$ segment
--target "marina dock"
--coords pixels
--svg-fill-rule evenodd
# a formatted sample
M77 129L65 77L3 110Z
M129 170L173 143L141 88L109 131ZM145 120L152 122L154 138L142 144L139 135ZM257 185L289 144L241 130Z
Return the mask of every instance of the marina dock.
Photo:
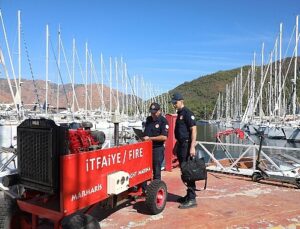
M143 200L123 207L114 212L109 213L106 218L100 221L101 228L143 228L147 229L168 228L267 228L287 228L291 229L300 228L300 190L293 186L285 185L278 183L272 183L264 181L259 183L253 182L250 177L233 176L217 173L209 173L207 189L197 192L197 199L198 207L184 210L178 208L177 198L185 194L185 188L180 179L180 172L179 168L175 168L172 172L163 172L163 180L167 183L168 189L168 199L165 210L160 215L148 215L143 206ZM203 182L197 182L197 189L203 189Z

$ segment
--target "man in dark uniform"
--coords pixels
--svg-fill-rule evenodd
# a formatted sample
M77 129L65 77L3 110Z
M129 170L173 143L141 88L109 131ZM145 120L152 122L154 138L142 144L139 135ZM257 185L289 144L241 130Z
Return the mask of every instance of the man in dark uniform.
M154 102L150 105L150 109L149 110L152 116L148 116L146 120L143 140L147 141L148 140L152 140L153 142L153 150L152 148L153 156L153 179L157 179L161 180L161 166L164 159L164 143L167 138L168 132L168 128L169 128L167 120L161 115L160 105L159 104Z
M171 101L174 107L177 111L177 117L175 127L175 137L177 141L175 146L175 150L180 166L183 161L187 161L191 157L195 157L195 150L196 138L197 134L195 117L193 113L189 109L184 106L183 96L178 93L174 93ZM196 197L196 192L195 194L196 187L195 182L187 182L187 192L186 196L178 198L178 202L182 203L179 206L180 209L185 209L195 207L197 206Z

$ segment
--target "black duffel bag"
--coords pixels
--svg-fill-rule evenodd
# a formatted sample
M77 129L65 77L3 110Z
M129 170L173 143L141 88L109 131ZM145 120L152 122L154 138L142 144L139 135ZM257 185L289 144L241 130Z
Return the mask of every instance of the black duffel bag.
M197 181L201 180L205 180L205 184L204 189L206 189L207 179L207 172L205 163L204 158L200 158L196 156L197 157L189 157L189 158L186 162L182 162L181 165L181 175L182 181L186 183L189 182Z

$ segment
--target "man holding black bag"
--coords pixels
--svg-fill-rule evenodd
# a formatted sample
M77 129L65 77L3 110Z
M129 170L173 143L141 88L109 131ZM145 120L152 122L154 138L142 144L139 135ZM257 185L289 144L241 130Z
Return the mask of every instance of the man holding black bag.
M180 166L184 162L188 161L190 157L195 157L196 153L195 150L196 138L197 134L195 117L193 113L189 109L184 106L183 96L179 93L174 93L171 101L174 107L177 111L177 116L175 128L175 137L177 141L175 146L175 150ZM195 189L196 191L196 186L195 181L188 181L186 185L187 185L187 192L186 196L178 198L178 202L181 203L178 208L182 209L186 209L190 208L197 207L196 196Z

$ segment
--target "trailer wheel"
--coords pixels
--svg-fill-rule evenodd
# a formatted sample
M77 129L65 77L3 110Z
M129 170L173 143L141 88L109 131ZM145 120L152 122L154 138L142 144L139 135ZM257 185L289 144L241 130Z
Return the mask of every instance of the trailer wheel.
M5 195L1 190L0 195L0 229L12 228L17 229L21 228L20 221L19 216L18 218L19 209L15 200L14 200L10 197Z
M95 218L90 215L81 213L77 213L70 216L64 218L62 222L62 229L100 229L100 225Z
M252 181L257 182L260 180L261 180L262 177L261 174L258 173L254 173L252 176Z
M166 204L167 196L167 187L165 183L163 181L159 180L154 180L147 186L146 195L146 205L151 214L155 215L158 214L164 210Z

